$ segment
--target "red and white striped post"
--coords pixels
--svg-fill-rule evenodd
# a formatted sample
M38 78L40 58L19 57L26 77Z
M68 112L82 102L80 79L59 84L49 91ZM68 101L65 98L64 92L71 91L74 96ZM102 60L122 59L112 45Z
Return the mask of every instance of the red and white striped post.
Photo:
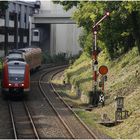
M108 12L106 12L104 16L93 26L93 33L94 39L94 43L92 51L92 55L93 59L92 57L93 63L92 61L93 65L93 86L92 84L93 88L93 93L96 94L97 93L98 79L98 63L97 54L98 56L97 47L97 31L99 30L98 27L99 29L99 24L108 16L109 16L110 13ZM104 86L103 89L101 90L104 90Z
M93 74L93 78L95 82L94 84L97 85L97 75L98 67L97 54L97 31L94 31L94 40L95 38L94 44L93 57L94 60L93 63L94 61L93 66L93 70L94 70Z

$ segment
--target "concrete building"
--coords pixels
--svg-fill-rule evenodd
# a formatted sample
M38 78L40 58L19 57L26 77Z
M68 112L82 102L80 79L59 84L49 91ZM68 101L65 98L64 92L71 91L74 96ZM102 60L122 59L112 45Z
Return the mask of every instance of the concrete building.
M69 12L64 11L62 6L57 4L55 4L51 1L41 0L40 2L38 1L31 2L19 1L9 1L8 8L5 13L2 14L4 15L0 15L0 50L5 50L5 56L9 49L13 49L25 47L32 45L36 45L42 48L42 50L47 52L51 54L52 55L60 53L65 53L69 55L74 55L78 54L81 49L79 46L78 39L79 35L81 31L77 26L76 24L71 18L74 8L68 11ZM39 36L40 36L39 41L39 43L35 44L31 44L31 42L33 34L31 34L31 29L34 30L38 29L40 31Z
M8 2L8 7L6 11L1 11L0 18L0 50L5 50L5 55L6 55L9 49L15 49L25 47L29 45L30 43L30 29L31 17L34 13L34 11L36 7L35 3L30 3L19 1L6 1L4 2Z

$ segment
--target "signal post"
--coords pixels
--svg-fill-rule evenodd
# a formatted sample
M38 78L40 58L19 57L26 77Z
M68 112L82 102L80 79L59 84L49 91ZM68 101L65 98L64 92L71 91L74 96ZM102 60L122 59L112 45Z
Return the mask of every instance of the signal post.
M93 79L92 90L93 88L92 95L93 93L92 98L92 102L90 103L94 106L98 106L98 102L104 103L104 93L103 95L104 91L104 76L108 71L107 67L105 66L101 66L99 69L100 71L98 72L98 53L99 53L97 49L97 32L99 31L100 25L99 25L105 18L109 16L109 12L106 12L104 16L93 26L93 30L94 42L92 50L92 61L93 67L92 65L93 69L92 67L93 71ZM103 78L102 85L102 93L100 94L98 90L98 79L99 73L101 74Z

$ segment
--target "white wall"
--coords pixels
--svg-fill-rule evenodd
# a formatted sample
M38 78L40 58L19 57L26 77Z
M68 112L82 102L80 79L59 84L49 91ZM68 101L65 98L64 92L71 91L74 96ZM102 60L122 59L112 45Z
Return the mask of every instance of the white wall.
M55 4L50 0L40 0L41 2L40 12L47 11L51 13L51 14L64 15L71 15L73 11L74 8L73 8L66 12L61 5L57 4Z
M78 29L76 25L72 24L57 24L56 27L56 54L63 52L69 54L69 55L71 54L73 55L78 54L81 49L79 46L78 39L80 33L80 29Z
M51 54L66 53L70 55L71 54L73 55L78 54L81 49L79 46L78 39L79 35L81 31L81 29L76 27L78 26L74 24L52 24L51 27L51 38L50 42L51 46ZM71 15L72 11L73 13L74 8L71 10L67 12L62 9L64 8L60 5L54 4L50 1L47 1L41 0L41 7L40 12L47 11L47 13L49 13L54 14L59 16L60 15Z
M42 9L43 11L46 10L51 10L50 3L51 5L51 2L46 0L40 0L41 2L40 12Z
M5 24L5 20L4 19L0 19L0 26L4 26Z
M4 42L5 38L4 40L4 35L1 35L0 33L0 42Z

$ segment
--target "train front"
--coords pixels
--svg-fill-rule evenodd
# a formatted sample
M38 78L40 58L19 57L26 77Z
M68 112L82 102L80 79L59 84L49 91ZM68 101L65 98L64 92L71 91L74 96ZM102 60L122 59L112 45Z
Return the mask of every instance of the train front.
M8 94L11 95L22 95L24 93L29 92L30 88L30 73L29 66L26 62L18 61L10 61L6 63L5 63L3 67L2 89L2 93L8 95Z

